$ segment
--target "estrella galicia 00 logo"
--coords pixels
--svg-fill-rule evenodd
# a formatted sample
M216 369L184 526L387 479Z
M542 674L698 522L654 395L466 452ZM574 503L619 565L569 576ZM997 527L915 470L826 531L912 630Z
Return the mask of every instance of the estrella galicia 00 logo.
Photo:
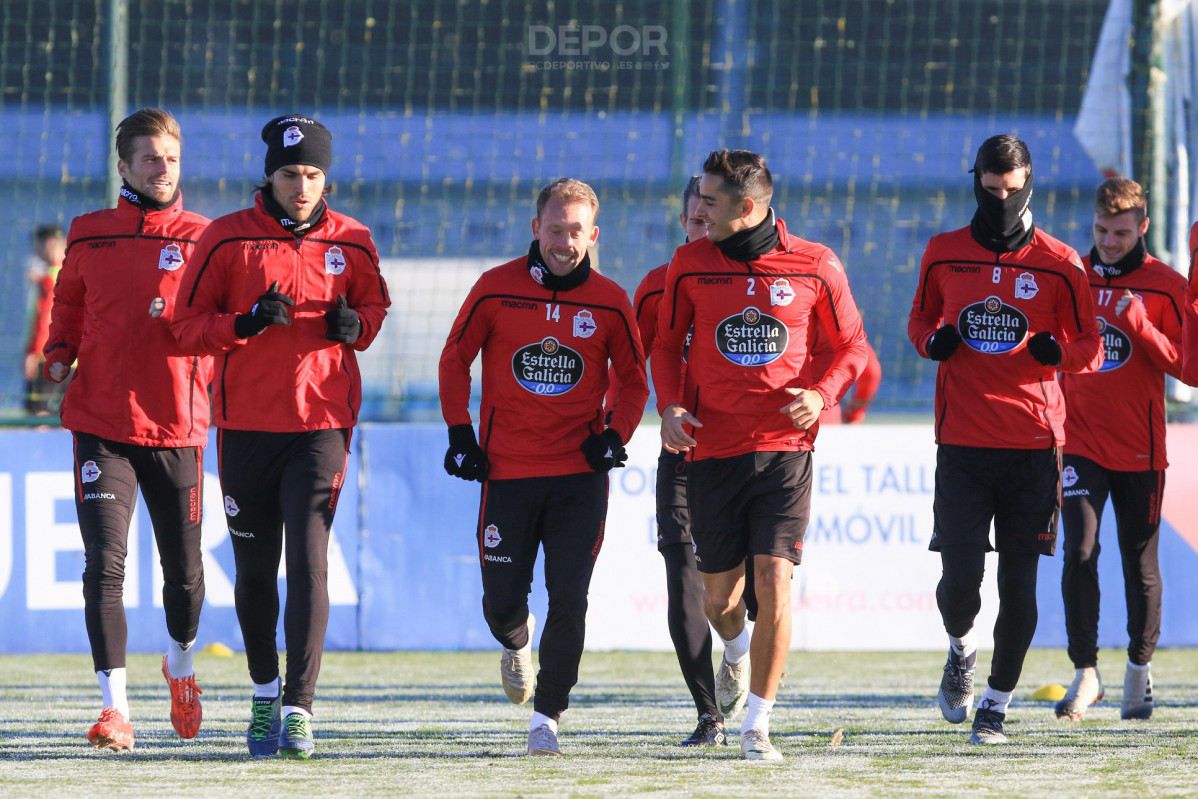
M762 312L751 306L740 313L726 318L717 325L715 333L717 350L727 359L740 366L758 366L768 364L779 358L786 351L789 335L787 327L778 319Z
M1106 372L1116 369L1128 362L1132 354L1133 346L1131 339L1126 333L1108 322L1102 317L1098 317L1097 321L1100 335L1104 346L1104 361L1099 371Z
M518 349L513 356L512 365L514 375L518 383L525 389L534 394L550 396L561 395L571 390L581 381L584 371L584 362L580 353L560 343L556 338L549 336L538 342Z
M992 354L1009 352L1023 342L1029 330L1028 318L1017 308L1004 304L998 296L989 296L983 301L966 306L959 314L957 326L964 342L973 349L981 353Z

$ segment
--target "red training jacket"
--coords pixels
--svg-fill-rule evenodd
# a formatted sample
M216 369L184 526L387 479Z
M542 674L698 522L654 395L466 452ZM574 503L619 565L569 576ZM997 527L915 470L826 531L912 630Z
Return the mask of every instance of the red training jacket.
M116 442L163 447L205 446L207 438L212 361L180 346L170 330L174 294L209 219L183 209L181 192L173 204L162 210L147 210L122 196L115 207L76 217L70 226L66 257L55 287L49 335L44 350L46 375L52 363L79 364L67 387L62 406L62 424L66 428ZM166 312L156 319L149 314L154 298L167 300Z
M591 470L579 448L589 433L604 430L604 396L609 384L608 365L612 365L621 385L609 425L628 443L640 420L649 394L642 346L626 292L612 280L592 270L583 283L567 291L553 291L533 280L526 255L485 272L472 287L451 329L439 363L441 411L448 426L469 424L470 366L482 351L482 394L478 438L490 461L490 480L586 473Z
M215 425L228 429L269 432L300 432L353 427L361 402L361 382L355 351L365 350L376 337L390 304L387 287L379 269L376 249L368 230L356 220L326 208L323 218L300 238L285 230L266 210L259 194L253 207L215 219L201 239L180 286L173 328L183 345L193 351L218 354L213 392ZM274 281L296 304L288 309L291 325L273 325L250 339L238 339L233 328L236 315L247 313ZM351 346L328 340L325 313L335 306L341 294L361 318L362 334Z
M1164 392L1166 372L1179 378L1181 367L1182 310L1186 281L1177 271L1148 254L1141 266L1126 274L1108 277L1101 266L1094 266L1089 255L1082 259L1089 281L1104 347L1104 362L1099 372L1084 375L1062 374L1060 379L1066 402L1066 453L1083 456L1110 470L1123 471L1164 470L1167 466ZM1116 305L1128 289L1138 297L1117 317Z
M753 452L812 450L819 426L798 431L781 409L792 402L798 389L809 388L819 392L827 408L833 405L864 368L867 342L843 267L828 247L787 234L783 220L776 221L780 246L747 264L727 258L714 243L704 238L678 247L667 271L651 365L660 411L672 404L687 408L704 426L690 432L698 445L691 450L693 459L733 456ZM811 332L818 325L829 339L836 354L826 373L814 384L802 378ZM691 347L683 360L689 332Z
M1056 372L1091 372L1103 363L1102 343L1082 262L1073 248L1036 229L1030 242L1018 251L999 254L980 246L967 227L932 237L923 256L920 277L909 318L908 336L921 356L927 358L927 344L941 323L955 325L963 340L954 354L938 366L935 405L937 443L984 448L1037 449L1064 445L1065 407ZM1051 332L1063 350L1060 367L1043 366L1027 352L1026 341L1041 330Z

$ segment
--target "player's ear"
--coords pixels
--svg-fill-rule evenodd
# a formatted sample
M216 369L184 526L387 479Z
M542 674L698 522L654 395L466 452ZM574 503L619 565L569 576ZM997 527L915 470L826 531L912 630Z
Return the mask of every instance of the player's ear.
M539 218L533 218L531 221L531 227L534 238L539 238L539 232L540 222Z
M751 196L746 195L741 202L741 207L740 218L746 218L751 217L755 209L757 204Z
M1142 237L1146 235L1149 225L1150 219L1146 216L1140 225L1139 230L1139 236Z
M594 245L596 241L599 234L599 226L593 226L591 232L588 243L588 247Z

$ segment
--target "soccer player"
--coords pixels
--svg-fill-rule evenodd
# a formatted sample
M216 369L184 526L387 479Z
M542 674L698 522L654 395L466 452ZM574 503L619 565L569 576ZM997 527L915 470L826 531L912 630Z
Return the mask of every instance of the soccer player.
M39 225L34 232L34 253L37 263L30 270L28 275L35 292L32 318L29 326L24 365L25 391L24 407L27 413L38 416L46 416L59 409L65 385L48 380L43 373L43 349L48 338L54 286L65 257L67 237L56 224Z
M863 422L869 406L876 395L881 379L882 373L880 361L872 346L867 342L867 362L861 373L853 384L845 389L837 404L827 408L820 414L819 421L820 425L837 424L855 424ZM829 343L815 330L809 350L809 357L805 379L811 380L810 375L823 375L835 354Z
M235 602L254 692L246 743L252 756L311 757L315 747L310 720L328 620L327 548L361 400L361 381L356 356L376 338L390 302L370 232L356 220L332 210L324 198L332 155L330 131L306 114L290 114L270 120L260 134L266 144L265 175L252 207L214 220L190 262L178 294L174 329L185 347L218 355L213 422L218 426L219 471L236 566ZM286 549L287 597L284 615L286 682L280 678L276 631L279 612L278 572L282 551Z
M1198 276L1195 271L1195 265L1198 261L1198 221L1191 228L1189 240L1190 264L1185 298L1183 332L1183 365L1182 380L1192 386L1198 385Z
M769 719L790 645L791 621L790 593L793 567L800 562L809 512L814 426L822 409L832 405L863 368L866 358L865 337L843 268L831 249L790 235L769 207L774 185L764 158L747 150L714 150L704 162L699 191L705 237L678 248L667 271L652 362L665 448L690 454L688 489L692 537L706 595L706 613L726 646L715 684L717 705L726 716L747 698L747 712L741 728L741 752L749 760L782 760L769 738ZM802 380L811 331L817 325L830 340L835 356L823 377L812 385ZM751 555L758 608L755 627L747 624L744 599L745 557Z
M1108 495L1115 509L1127 604L1129 644L1121 711L1122 719L1148 719L1154 706L1149 665L1160 633L1162 587L1157 554L1166 462L1165 374L1180 378L1182 317L1186 281L1175 270L1147 253L1143 237L1149 226L1145 196L1139 184L1126 178L1112 178L1102 183L1096 191L1092 249L1084 260L1104 346L1104 363L1098 374L1061 376L1066 404L1062 521L1064 534L1064 563L1062 582L1069 653L1076 675L1066 695L1055 707L1056 716L1081 721L1088 706L1103 698L1104 690L1097 664L1098 651L1100 523Z
M950 644L937 701L945 720L958 724L968 718L976 656L975 618L980 608L985 553L997 549L999 609L994 631L994 652L987 688L978 702L970 742L982 744L1004 743L1003 723L1037 622L1036 583L1039 556L1054 553L1060 492L1060 448L1064 442L1064 405L1056 372L1090 372L1102 365L1102 345L1085 274L1076 251L1034 227L1030 208L1033 180L1031 155L1022 140L999 134L981 144L972 170L977 209L969 226L932 237L925 251L909 320L909 337L920 355L939 362L935 403L937 459L933 534L928 548L941 554L942 575L935 594ZM992 520L996 541L988 541Z
M126 623L123 596L128 533L139 487L151 519L164 578L162 597L170 642L161 669L171 691L171 721L180 738L196 736L203 714L193 667L193 651L205 589L201 550L202 454L208 435L211 358L194 356L178 345L169 327L175 290L208 219L184 210L180 189L181 133L178 122L164 110L145 107L122 120L116 130L117 169L124 182L116 207L79 216L71 223L65 261L56 283L43 373L50 381L63 382L77 360L77 371L67 388L62 407L62 424L73 433L76 508L84 546L83 588L86 625L102 696L102 713L87 737L95 748L131 749L135 743L126 688Z
M538 547L543 548L548 610L540 645L540 665L527 744L528 755L561 756L557 726L576 681L583 647L589 583L603 541L608 495L608 471L626 462L625 446L642 416L648 393L642 347L628 297L620 286L592 269L589 249L597 239L598 200L590 185L564 177L545 186L538 195L529 254L485 272L470 291L450 331L439 365L440 399L450 441L444 464L449 475L482 483L477 535L483 590L483 613L493 637L502 645L501 680L508 699L519 706L535 694L531 655L533 622L527 603ZM477 439L469 411L471 365L482 352L482 395ZM613 407L605 410L604 399L611 366L621 387Z
M723 716L715 702L714 671L711 660L712 636L704 608L703 581L695 563L686 490L687 462L684 453L671 452L663 447L659 455L656 488L657 541L666 569L668 627L685 682L696 706L698 723L693 733L680 744L684 746L725 745L727 741ZM635 291L633 305L645 352L650 354L655 339L659 308L664 290L667 264L650 270ZM705 237L703 218L698 213L700 176L693 176L683 191L683 210L678 217L688 243Z

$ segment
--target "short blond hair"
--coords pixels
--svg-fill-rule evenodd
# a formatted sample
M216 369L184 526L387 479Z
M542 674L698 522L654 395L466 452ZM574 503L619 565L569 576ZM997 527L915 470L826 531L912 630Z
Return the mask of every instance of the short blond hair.
M563 203L584 202L590 205L593 215L596 219L599 211L599 203L596 193L587 183L571 178L560 178L542 187L537 199L537 218L540 219L545 207L551 198L555 198Z
M1097 188L1095 202L1095 212L1100 216L1113 216L1129 211L1134 211L1139 222L1143 221L1147 215L1146 199L1142 187L1136 181L1122 177L1115 177L1105 181Z

